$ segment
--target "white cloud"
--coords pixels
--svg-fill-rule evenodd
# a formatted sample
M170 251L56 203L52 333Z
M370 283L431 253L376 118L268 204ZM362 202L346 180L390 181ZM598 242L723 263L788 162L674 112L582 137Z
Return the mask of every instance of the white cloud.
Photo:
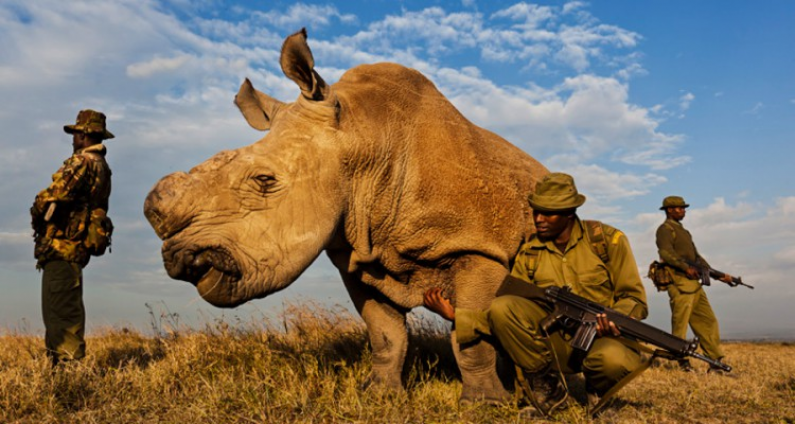
M655 170L668 169L689 162L689 157L675 155L675 150L683 140L682 136L665 134L658 130L658 122L652 119L648 110L628 102L627 86L616 79L586 75L566 79L560 86L549 89L533 86L527 88L498 86L475 71L444 69L430 70L430 75L442 91L470 119L495 131L532 154L562 164L587 163L610 155L611 159L630 164L646 166Z
M691 104L695 99L695 95L689 92L687 92L680 97L679 102L679 106L681 111L685 111L688 110Z
M554 18L555 14L553 8L546 6L541 6L534 4L522 3L518 3L505 9L496 12L491 15L491 19L507 18L516 21L522 22L513 26L526 31L535 29L540 27Z
M621 57L613 52L636 47L641 35L615 26L602 24L582 8L583 4L571 3L564 6L566 13L560 7L542 6L525 3L518 3L493 13L487 18L477 12L459 12L449 13L440 7L431 7L418 11L404 11L399 15L391 15L368 25L367 29L348 37L341 37L337 41L357 49L384 56L388 56L396 52L425 50L437 62L445 55L472 48L479 50L482 58L492 61L523 64L521 68L545 70L552 64L568 73L582 71L591 67L594 61L611 66L621 63L624 77L642 74L642 68L638 62L638 57L631 52ZM573 22L562 23L564 16Z
M616 77L626 81L630 79L635 76L640 76L647 75L649 72L638 63L636 62L634 63L630 63L623 68L618 70L616 73Z
M614 200L632 198L649 193L650 189L667 181L664 176L650 173L641 175L627 172L620 172L612 171L596 165L569 165L561 164L560 169L574 176L580 190L605 203L610 203Z
M758 102L751 108L743 112L745 114L753 115L757 115L761 113L765 106L762 102Z
M309 5L301 3L297 3L290 6L286 13L279 10L273 10L266 12L254 11L252 16L264 22L280 28L285 28L291 31L294 31L306 26L310 26L321 27L330 25L333 19L336 19L343 23L349 24L357 22L357 16L350 14L341 14L336 7L328 5L324 6L313 5Z
M571 1L564 4L563 9L562 11L564 15L580 11L587 6L587 3L580 1Z
M192 56L185 54L181 54L170 58L155 58L145 62L133 63L127 67L127 75L133 78L144 78L160 72L169 72L177 70L190 60L192 59Z

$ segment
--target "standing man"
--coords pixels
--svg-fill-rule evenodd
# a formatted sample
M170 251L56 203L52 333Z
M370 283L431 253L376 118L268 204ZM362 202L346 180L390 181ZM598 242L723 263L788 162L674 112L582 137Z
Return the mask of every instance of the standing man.
M42 270L42 313L46 330L45 341L48 356L54 366L63 361L80 359L85 356L85 311L82 298L83 290L82 270L88 263L91 255L100 256L109 244L112 224L106 214L111 190L111 171L105 159L106 148L101 141L115 137L106 128L106 115L92 110L83 110L78 113L75 125L64 125L64 131L73 135L73 153L52 177L52 183L35 197L31 212L35 243L34 255L37 260L37 269Z
M608 391L643 364L639 352L619 341L620 330L602 314L598 319L597 332L599 336L585 355L577 355L561 333L542 334L539 324L550 312L548 305L509 293L495 298L488 310L480 311L455 308L442 296L439 288L432 288L425 293L425 306L453 322L458 342L464 344L483 336L494 336L517 366L518 380L527 399L545 416L565 405L568 393L561 378L561 373L584 372L589 406L593 408ZM515 259L510 277L543 289L550 286L570 287L573 293L604 305L637 319L647 317L646 294L628 240L621 231L596 221L581 221L575 210L585 202L585 196L578 193L572 177L562 173L550 173L537 184L536 191L528 196L537 233L521 247Z
M664 199L660 209L666 212L666 221L658 227L656 234L656 243L661 261L672 271L673 283L667 287L672 315L672 334L683 339L686 337L688 323L700 341L700 346L707 356L721 362L724 355L720 345L719 328L717 320L708 300L706 294L699 281L700 275L695 265L709 267L707 261L698 253L689 231L684 228L681 222L689 206L681 196L669 196ZM679 361L680 369L686 372L692 372L693 368L688 360ZM711 366L707 372L724 373L722 369ZM725 273L721 280L730 284L733 278Z

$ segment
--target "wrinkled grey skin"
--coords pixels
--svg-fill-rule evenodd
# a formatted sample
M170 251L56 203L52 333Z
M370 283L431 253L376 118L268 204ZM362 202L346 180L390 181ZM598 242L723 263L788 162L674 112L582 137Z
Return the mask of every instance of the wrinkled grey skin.
M406 312L421 305L424 290L441 285L459 308L486 309L507 272L512 257L533 228L526 196L547 171L542 165L500 137L467 121L420 72L394 64L363 65L349 70L336 84L328 86L314 69L314 62L303 30L285 39L280 62L284 73L300 87L301 94L295 103L283 103L256 90L247 79L234 100L251 127L269 131L262 140L241 149L221 152L188 172L168 175L157 183L145 201L145 215L161 239L164 264L170 277L191 282L205 300L218 307L231 307L274 293L290 285L324 250L338 269L355 306L367 324L373 355L371 382L401 388L400 376L407 349ZM452 340L463 378L462 400L502 401L509 396L496 376L494 347L484 342L462 346Z

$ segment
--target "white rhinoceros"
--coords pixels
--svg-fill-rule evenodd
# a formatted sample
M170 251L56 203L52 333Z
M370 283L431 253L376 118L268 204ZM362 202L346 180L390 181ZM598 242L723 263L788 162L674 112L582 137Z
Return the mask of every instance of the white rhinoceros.
M147 196L143 212L161 239L163 262L170 277L191 282L205 300L218 307L232 307L276 292L290 285L324 250L337 268L357 310L366 322L373 355L371 382L401 388L401 373L407 349L406 312L421 305L424 290L441 285L461 308L486 309L508 271L513 255L532 229L531 211L525 198L547 170L541 164L499 136L471 123L418 71L390 63L358 66L346 72L336 84L328 86L315 69L304 29L285 39L280 61L283 72L301 88L301 94L294 103L283 103L255 90L247 79L234 100L251 127L268 132L260 141L240 149L221 152L187 172L174 173L161 179ZM503 400L508 395L496 375L494 347L484 342L462 347L452 339L463 381L462 400Z

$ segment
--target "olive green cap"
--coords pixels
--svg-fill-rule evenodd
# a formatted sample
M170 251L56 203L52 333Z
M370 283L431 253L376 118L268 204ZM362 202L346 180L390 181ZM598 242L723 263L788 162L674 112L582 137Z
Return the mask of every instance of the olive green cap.
M535 192L528 195L528 201L531 207L535 210L547 212L554 212L575 209L584 204L586 199L584 195L579 194L575 185L573 177L564 173L550 173L537 183Z
M90 134L99 134L102 139L109 139L114 138L114 135L106 129L106 116L102 113L89 109L79 111L76 120L76 124L72 125L65 125L63 130L67 133L72 134L79 132Z
M685 208L689 207L690 205L686 203L683 197L677 196L669 196L664 198L662 206L661 205L660 210L664 210L668 208L682 207Z

